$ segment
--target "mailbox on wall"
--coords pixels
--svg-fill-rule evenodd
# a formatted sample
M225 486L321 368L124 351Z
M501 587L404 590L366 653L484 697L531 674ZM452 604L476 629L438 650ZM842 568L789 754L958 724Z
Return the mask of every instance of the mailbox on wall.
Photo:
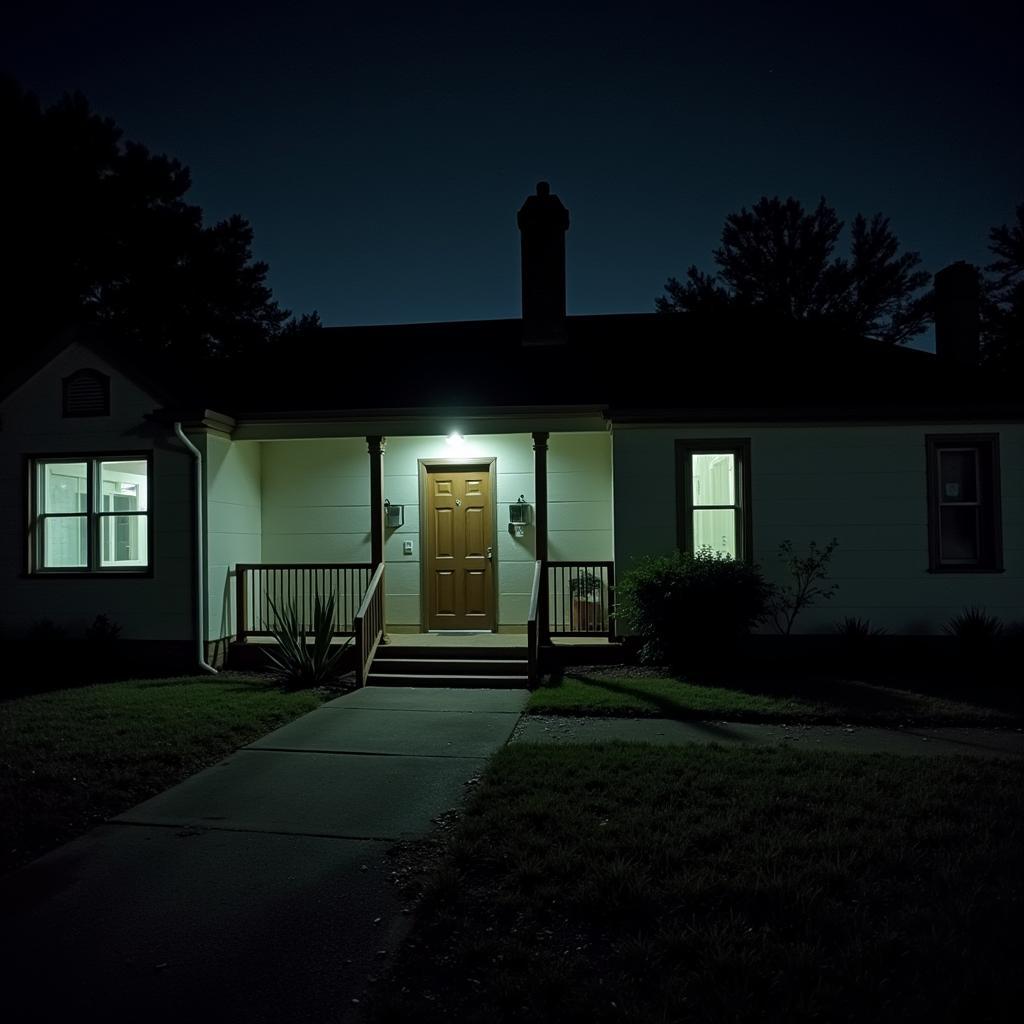
M404 525L404 505L394 505L385 499L384 504L384 512L385 528L392 530L397 529Z

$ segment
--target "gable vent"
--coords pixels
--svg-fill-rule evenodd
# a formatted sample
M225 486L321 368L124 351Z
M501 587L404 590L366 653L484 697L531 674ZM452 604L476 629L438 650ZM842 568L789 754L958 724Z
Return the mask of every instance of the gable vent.
M109 377L95 369L81 369L63 379L63 417L109 416L110 412L110 384Z

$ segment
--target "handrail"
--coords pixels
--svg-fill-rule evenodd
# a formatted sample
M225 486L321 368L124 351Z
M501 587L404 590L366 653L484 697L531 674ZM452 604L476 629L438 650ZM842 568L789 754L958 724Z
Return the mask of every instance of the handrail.
M527 622L528 672L528 677L531 688L536 686L539 681L540 667L540 632L538 624L540 597L542 580L544 576L544 562L538 559L535 563L535 568L529 604Z
M271 602L280 609L294 602L305 631L311 632L316 598L324 599L333 594L336 602L333 635L338 636L353 636L352 617L364 596L374 566L368 562L307 562L303 563L236 563L235 568L235 591L236 639L241 643L254 636L271 636L273 632Z
M365 686L371 664L384 632L383 580L385 563L381 562L377 567L370 580L364 597L353 619L353 626L356 644L356 684L360 687Z

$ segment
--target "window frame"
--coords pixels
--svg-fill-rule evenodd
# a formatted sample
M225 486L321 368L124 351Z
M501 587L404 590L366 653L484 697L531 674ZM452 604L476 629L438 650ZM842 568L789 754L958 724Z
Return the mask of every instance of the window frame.
M929 573L1000 573L1004 571L1001 505L999 433L943 434L925 434L927 493L927 510ZM983 547L984 531L988 531L990 557L984 562L943 562L941 558L941 486L940 451L966 449L976 451L977 495L975 506L987 512L983 520L979 515L978 541L980 551ZM987 482L991 488L988 496L982 492ZM988 469L988 482L983 467Z
M137 579L154 577L154 521L156 513L154 478L154 451L138 450L34 453L24 456L25 501L24 576L31 579L78 578ZM101 463L110 461L142 461L146 463L147 487L147 508L145 512L104 512L95 508L94 495ZM41 465L48 463L83 463L87 465L87 488L86 509L84 513L39 513L39 478ZM119 515L146 516L147 562L145 566L118 567L102 565L102 519ZM86 521L87 565L80 567L63 566L48 568L43 565L43 524L47 518L70 517L84 514Z
M692 456L698 454L732 454L738 464L735 476L736 497L735 512L737 520L735 533L739 549L736 560L748 563L753 563L753 525L751 490L751 442L749 437L677 439L675 443L677 515L677 544L680 551L693 553L693 529Z

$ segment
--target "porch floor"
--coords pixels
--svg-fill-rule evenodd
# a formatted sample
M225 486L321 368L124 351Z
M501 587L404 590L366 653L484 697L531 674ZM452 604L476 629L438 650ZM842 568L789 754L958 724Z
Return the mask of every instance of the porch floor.
M388 646L432 647L527 648L527 635L523 633L493 633L489 632L473 633L392 633L386 633ZM609 646L609 640L601 635L593 637L553 637L552 642L557 646L598 646L604 648Z

